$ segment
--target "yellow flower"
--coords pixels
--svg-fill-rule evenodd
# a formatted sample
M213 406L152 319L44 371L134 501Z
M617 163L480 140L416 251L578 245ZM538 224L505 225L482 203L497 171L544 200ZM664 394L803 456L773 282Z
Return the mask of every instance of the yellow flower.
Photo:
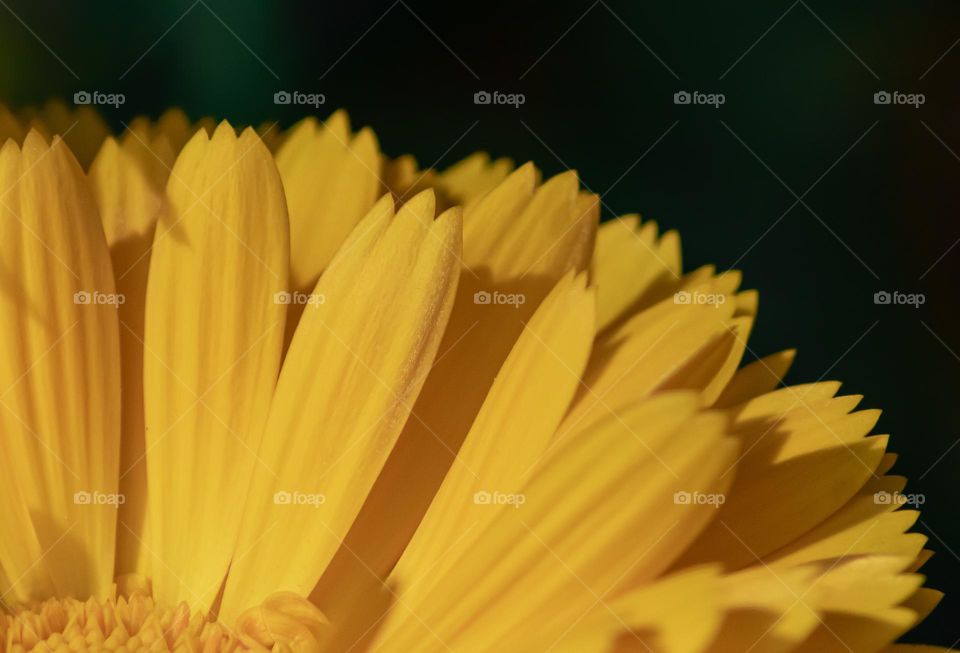
M917 516L882 436L869 435L879 415L831 382L782 386L792 350L741 365L758 302L755 291L741 291L739 272L681 271L679 237L633 215L600 224L598 203L570 171L542 181L536 167L475 155L444 171L420 170L412 157L387 158L369 128L354 133L345 114L302 122L287 133L190 123L180 111L134 121L120 138L110 137L96 115L53 104L27 115L0 110L0 266L0 523L0 637L9 651L512 651L878 651L888 646L932 610L940 594L922 587L925 537L908 532Z

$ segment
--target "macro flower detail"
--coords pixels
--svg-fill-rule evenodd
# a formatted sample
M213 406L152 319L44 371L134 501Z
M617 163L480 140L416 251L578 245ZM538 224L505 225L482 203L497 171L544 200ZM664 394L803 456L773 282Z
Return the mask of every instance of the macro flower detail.
M369 127L354 132L344 111L281 130L189 121L179 110L136 122L114 137L93 111L53 104L19 115L0 106L0 265L0 339L7 353L0 365L0 637L8 651L336 651L372 652L488 651L920 651L934 648L893 644L934 608L941 594L924 586L925 536L909 532L918 514L887 450L888 436L871 434L880 415L830 381L785 386L792 349L757 358L747 342L758 310L758 293L742 289L739 271L682 270L680 236L634 214L600 222L600 202L570 170L545 180L536 166L476 154L444 170L421 170L412 156L387 157Z

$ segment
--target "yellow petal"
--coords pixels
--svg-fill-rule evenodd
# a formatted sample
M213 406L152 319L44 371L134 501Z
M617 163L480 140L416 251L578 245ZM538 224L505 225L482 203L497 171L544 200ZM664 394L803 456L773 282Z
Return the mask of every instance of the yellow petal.
M467 529L477 533L483 530L492 514L484 499L518 492L527 475L543 455L577 387L590 350L594 330L593 315L594 294L586 289L584 275L574 280L571 272L551 293L535 313L501 369L454 463L411 542L391 576L400 583L427 571L434 560L454 546L469 546L469 539L464 536ZM463 505L464 496L476 498L473 504Z
M736 452L731 442L722 437L725 420L715 414L696 415L697 396L677 393L651 400L601 424L586 437L573 439L544 460L517 496L523 500L488 506L497 513L484 533L465 551L458 551L437 561L425 579L422 575L400 591L397 605L379 637L379 651L413 651L434 650L437 640L465 650L542 650L562 636L576 619L586 615L601 598L617 590L624 582L641 583L656 577L676 554L715 512L713 507L676 501L675 492L722 493L717 477ZM460 497L465 504L474 497Z
M467 266L479 275L489 274L494 282L505 279L556 275L558 269L564 272L572 267L579 271L585 270L593 252L599 205L594 196L580 193L576 174L572 172L563 173L548 180L531 195L537 173L529 163L513 173L501 184L468 209L464 219L464 259Z
M910 609L915 615L915 624L925 620L929 615L938 605L943 598L944 594L940 591L928 588L920 588L908 599L902 603L902 607Z
M276 153L280 147L286 140L287 134L279 129L277 122L264 122L259 125L256 130L258 135L271 152Z
M495 493L499 496L516 492L535 463L541 458L576 388L593 339L593 292L584 288L585 278L569 274L562 280L535 313L509 355L437 496L392 576L402 578L414 576L432 564L432 559L454 547L470 546L468 535L478 535L483 529L484 519L492 515L487 505L464 505L460 497ZM315 600L339 627L337 637L347 645L383 615L367 609L383 591L379 578L364 567L364 563L346 548L315 590ZM358 626L357 612L367 612L366 622ZM386 528L394 518L393 514L383 515Z
M486 152L477 152L447 168L437 177L436 184L455 201L466 205L475 201L500 184L514 168L513 162L506 158L502 158L492 161Z
M205 132L198 132L176 161L167 190L167 203L156 229L147 287L144 348L144 390L149 522L143 547L149 558L155 598L171 606L183 600L193 607L208 608L219 589L231 559L252 469L264 466L257 452L279 368L286 307L275 298L287 289L288 249L287 221L281 183L269 152L251 129L239 136L224 122L209 140Z
M574 174L561 175L536 188L537 172L529 163L513 173L500 185L464 211L464 270L438 359L413 410L419 419L409 420L343 548L331 566L332 578L350 578L347 585L367 581L371 574L382 579L398 559L435 494L469 430L500 368L538 305L569 270L583 271L590 256L596 220L595 209L586 210L583 202L596 203L578 192ZM495 253L504 242L517 250L512 257L502 257ZM450 410L450 397L457 397L457 410ZM518 236L510 230L518 226L527 236Z
M796 350L786 350L755 361L738 370L715 403L716 407L729 407L746 401L750 399L773 390L779 385L789 369L795 357Z
M446 198L441 189L436 186L436 171L431 169L421 170L415 158L411 155L403 155L392 159L381 154L382 186L382 191L392 193L397 204L401 204L423 191L431 188L435 191L438 208L449 206L453 204Z
M873 651L889 644L906 632L916 621L916 613L905 607L891 607L875 613L869 617L836 613L825 614L820 625L803 644L795 649L799 653L849 653L849 651Z
M850 628L850 617L875 617L901 612L897 607L914 596L922 577L901 573L905 559L880 556L866 556L789 568L760 565L723 577L721 601L728 609L723 626L709 650L732 651L754 650L767 651L821 650L842 650L844 641L855 650L876 650L877 644L865 645L862 634ZM872 630L866 622L859 627ZM885 643L882 636L878 643Z
M927 538L919 533L907 533L918 517L918 512L911 510L894 510L900 507L896 502L878 501L875 495L877 488L868 483L858 494L839 510L808 532L768 558L768 564L779 566L797 565L805 562L834 559L838 557L862 554L883 554L907 558L915 558L923 548Z
M728 653L737 653L748 650L763 653L785 653L803 642L818 625L820 616L811 604L810 592L816 585L821 574L817 568L793 568L774 571L762 566L756 566L722 578L719 594L719 601L725 611L722 624L714 640L707 650Z
M666 577L621 597L610 604L610 610L616 611L623 623L628 625L633 632L620 636L624 645L636 648L659 650L669 653L690 653L703 650L711 640L721 624L720 591L716 568L704 567Z
M734 422L734 432L742 438L743 456L725 473L736 476L727 501L720 509L717 520L684 556L684 565L719 561L729 569L736 569L785 545L815 526L844 505L872 476L884 453L886 438L881 436L865 438L879 417L875 411L863 411L847 415L846 411L852 404L841 399L829 399L817 404L804 404L797 394L797 409L743 419Z
M175 153L179 153L200 127L199 125L193 125L185 113L179 107L166 110L159 118L155 127L157 134L163 136L167 139Z
M721 602L721 584L717 568L704 567L665 577L622 596L599 601L588 615L571 625L566 633L545 649L559 653L638 653L642 651L656 651L664 653L695 653L705 650L719 628L723 614Z
M258 650L280 650L292 653L315 653L319 648L319 641L325 636L328 629L328 620L317 608L296 594L280 592L271 596L261 605L247 610L238 619L236 634L248 644L255 644Z
M36 127L46 136L60 135L72 151L83 168L87 168L95 156L102 143L110 135L110 129L97 111L91 106L70 107L60 100L50 100L38 110L27 109L22 113L28 119L32 126Z
M14 586L3 590L20 599L37 598L52 586L63 595L104 597L112 584L120 426L120 376L117 302L107 246L95 205L77 161L59 138L49 148L40 135L30 132L21 151L11 140L0 151L0 255L4 268L4 286L0 296L0 336L10 349L0 364L0 458L8 462L0 493L0 510L10 522L1 548L3 574ZM29 509L33 523L23 521Z
M627 215L604 223L598 231L593 265L595 281L598 288L598 331L603 330L614 322L643 305L643 299L652 289L680 278L679 236L671 231L658 238L656 222L646 222L641 229L639 216Z
M876 471L878 475L886 474L892 469L897 459L897 454L889 452L887 452L884 456Z
M152 137L149 122L132 127L119 142L112 138L105 140L90 169L89 179L107 236L117 289L126 299L119 309L122 376L122 434L120 468L120 489L126 500L119 508L119 518L123 524L117 531L117 573L146 572L140 544L144 536L146 501L146 469L143 400L143 339L147 276L155 225L163 198L168 173L175 157L165 136Z
M105 140L90 169L89 174L103 222L108 244L112 247L124 238L141 236L153 228L170 169L175 159L173 150L165 137L151 137L147 127L134 131L127 131L119 142L112 137Z
M453 302L458 276L462 229L459 209L453 209L434 221L433 193L425 192L407 203L392 222L392 198L385 196L359 225L313 291L323 301L306 309L286 358L259 456L267 465L256 471L245 510L244 522L225 592L221 614L229 623L241 607L260 603L271 591L284 590L307 596L339 547L400 432L434 358Z
M684 302L672 296L632 318L621 326L605 333L599 338L584 376L583 384L557 436L561 439L587 428L632 402L657 392L673 389L694 389L702 392L704 404L710 404L732 375L742 355L751 318L732 318L733 306L727 299L734 286L723 287L721 278L710 278L691 287L699 296L711 298L711 303Z
M817 585L816 605L819 610L868 616L885 608L902 604L918 591L924 578L917 574L901 573L908 563L904 557L874 555L853 558L831 567Z
M759 293L755 290L750 290L739 293L736 297L735 302L736 308L735 315L740 316L744 315L751 316L756 316L759 305Z
M379 147L372 131L363 128L356 136L351 136L348 117L341 111L332 115L324 125L311 117L300 122L277 152L276 158L283 182L290 213L292 281L292 289L305 290L313 286L323 269L327 266L350 232L372 206L380 190L380 160Z
M702 402L707 406L713 405L734 375L741 361L753 323L753 318L748 316L735 317L724 324L726 331L710 339L707 345L690 358L660 386L660 390L683 389L693 389L701 391Z

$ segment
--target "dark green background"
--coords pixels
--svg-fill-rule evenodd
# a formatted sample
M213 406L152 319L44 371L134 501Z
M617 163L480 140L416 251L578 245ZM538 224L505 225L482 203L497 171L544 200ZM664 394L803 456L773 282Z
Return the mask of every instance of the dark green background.
M150 3L1 0L0 5L0 98L18 106L85 89L126 93L127 104L107 114L114 124L180 104L194 117L209 114L251 124L277 118L287 126L305 112L273 104L273 93L282 89L326 94L322 115L346 106L356 124L371 124L388 154L414 153L423 165L444 166L477 149L537 162L548 174L575 167L588 187L603 195L606 215L636 211L682 233L687 268L711 262L745 271L745 285L761 291L760 317L750 344L758 356L796 345L801 352L788 380L843 379L846 393L865 394L864 406L885 409L878 430L892 434L891 450L902 454L895 470L912 478L908 490L928 497L919 525L937 554L925 568L932 586L949 592L942 605L910 638L948 645L960 638L960 525L955 518L955 470L960 462L956 416L960 344L955 284L960 262L960 232L957 222L960 138L958 123L960 46L960 7L954 2L859 2L839 7L823 0L731 3L541 2L429 3L418 0L324 4L203 0ZM920 109L873 105L874 91L924 92L927 101ZM472 104L478 89L525 93L527 102L520 109ZM682 89L726 94L722 108L673 105L673 93ZM920 308L874 305L875 291L923 292L927 303Z

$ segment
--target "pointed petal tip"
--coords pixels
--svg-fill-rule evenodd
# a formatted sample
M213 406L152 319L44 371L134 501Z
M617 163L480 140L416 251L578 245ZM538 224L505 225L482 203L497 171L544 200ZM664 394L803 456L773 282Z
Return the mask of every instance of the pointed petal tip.
M45 136L35 127L31 127L28 132L24 140L22 148L21 148L23 152L39 150L46 150L48 147L48 142Z
M218 123L212 136L211 140L221 139L227 137L231 137L236 139L236 130L233 126L227 119L223 119ZM197 131L203 131L202 129Z

